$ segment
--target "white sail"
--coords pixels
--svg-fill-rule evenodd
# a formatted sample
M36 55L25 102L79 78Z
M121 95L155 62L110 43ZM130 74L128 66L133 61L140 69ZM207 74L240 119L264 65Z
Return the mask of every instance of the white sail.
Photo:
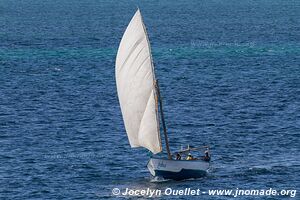
M142 19L140 11L137 10L126 30L120 43L116 59L116 80L119 100L122 113L126 130L131 147L145 147L153 153L158 153L162 151L159 129L158 113L156 97L156 91L154 85L155 78L149 41Z

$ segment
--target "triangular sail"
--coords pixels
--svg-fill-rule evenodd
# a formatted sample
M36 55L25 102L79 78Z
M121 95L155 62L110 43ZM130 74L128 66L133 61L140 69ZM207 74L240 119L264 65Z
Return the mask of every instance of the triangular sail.
M159 129L158 111L156 97L156 92L154 84L155 77L154 72L149 41L142 19L140 11L137 10L126 30L120 43L116 60L116 80L119 100L122 113L126 130L131 147L144 147L154 153L158 153L162 151Z

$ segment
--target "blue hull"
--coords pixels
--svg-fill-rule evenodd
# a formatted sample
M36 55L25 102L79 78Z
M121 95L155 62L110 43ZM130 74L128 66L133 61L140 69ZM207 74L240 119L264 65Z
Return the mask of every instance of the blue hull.
M200 170L192 170L182 169L182 170L178 172L174 172L159 170L155 170L155 172L156 176L163 177L165 179L180 180L194 178L199 178L204 177L207 173L206 171Z

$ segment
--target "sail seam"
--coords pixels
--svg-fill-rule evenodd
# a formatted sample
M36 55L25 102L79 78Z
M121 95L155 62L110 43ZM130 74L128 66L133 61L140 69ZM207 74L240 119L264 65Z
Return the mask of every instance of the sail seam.
M137 74L140 69L141 69L144 64L149 58L149 56L147 56L141 64L138 69L135 73L135 76ZM131 80L128 87L126 88L133 88L131 86L135 83L135 79L133 80ZM150 74L148 73L153 74L152 71L147 72L144 76L145 77L149 75ZM131 93L136 91L132 90L129 90L131 91L128 91L128 92L129 97Z
M139 44L143 41L144 37L141 38L135 42L135 43L132 47L129 54L128 55L123 63L119 68L119 71L121 71L126 63L127 63L129 59L132 55L132 54L136 49Z
M135 74L136 75L140 70L144 64L149 58L151 56L147 56L140 65L136 71Z
M146 106L144 110L142 115L141 122L143 121L147 107L148 104L151 98L150 98L153 91L152 89L148 98L147 97L148 100L146 104ZM141 123L140 124L138 129L138 133L140 133Z

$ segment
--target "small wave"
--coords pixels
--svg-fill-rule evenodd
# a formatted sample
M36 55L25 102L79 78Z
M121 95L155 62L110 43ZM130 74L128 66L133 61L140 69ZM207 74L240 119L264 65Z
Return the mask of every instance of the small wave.
M270 165L271 166L265 165L259 165L250 167L249 166L249 170L262 169L266 169L271 170L272 166Z
M260 175L264 174L268 174L272 172L272 167L268 166L253 166L255 167L250 167L247 171L246 169L246 174L257 174L259 175L262 174Z
M274 174L284 174L289 172L287 171L289 171L287 166L279 165L265 165L263 166L257 166L249 167L249 168L246 172L246 174L251 175L257 175Z
M54 71L61 71L61 68L56 68L55 66Z

